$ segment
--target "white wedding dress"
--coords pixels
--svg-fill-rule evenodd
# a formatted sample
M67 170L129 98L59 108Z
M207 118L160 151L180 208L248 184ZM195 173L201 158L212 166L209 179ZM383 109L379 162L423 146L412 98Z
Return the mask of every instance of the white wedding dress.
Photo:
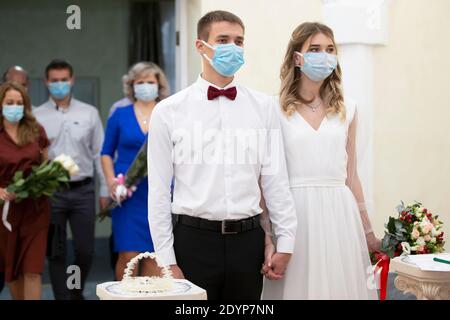
M284 279L276 281L265 279L263 295L263 299L378 299L377 292L373 277L367 244L358 205L353 193L346 184L349 159L347 146L350 123L355 115L356 105L346 98L346 121L341 121L338 115L325 117L317 131L296 111L290 118L279 112L284 141L291 190L295 201L298 219L298 226L294 252L289 263Z

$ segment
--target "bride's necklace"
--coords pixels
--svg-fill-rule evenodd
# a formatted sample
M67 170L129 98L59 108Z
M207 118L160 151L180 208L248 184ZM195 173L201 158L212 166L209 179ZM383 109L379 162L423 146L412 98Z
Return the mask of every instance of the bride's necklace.
M150 117L146 118L143 113L140 109L140 108L136 106L137 107L135 107L138 113L139 113L140 121L145 125L147 125L149 121Z
M308 104L304 104L307 106L312 109L313 112L317 112L315 111L321 106L322 102L323 101L319 100L318 103L317 103L314 105Z

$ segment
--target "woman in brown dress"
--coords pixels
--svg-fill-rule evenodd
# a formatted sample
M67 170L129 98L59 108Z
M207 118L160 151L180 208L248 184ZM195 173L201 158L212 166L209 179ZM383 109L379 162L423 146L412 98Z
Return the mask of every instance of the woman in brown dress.
M50 221L50 209L47 196L37 199L26 199L18 203L14 203L15 195L7 192L6 188L11 182L16 171L24 171L25 177L30 173L32 166L38 165L47 159L49 141L44 130L37 122L32 114L30 100L25 90L20 84L12 82L6 82L0 88L0 200L11 201L7 221L12 225L12 231L8 230L0 220L0 272L5 272L5 280L9 285L12 298L20 300L25 299L40 299L41 293L41 275L44 269L48 230ZM0 205L2 211L4 205Z

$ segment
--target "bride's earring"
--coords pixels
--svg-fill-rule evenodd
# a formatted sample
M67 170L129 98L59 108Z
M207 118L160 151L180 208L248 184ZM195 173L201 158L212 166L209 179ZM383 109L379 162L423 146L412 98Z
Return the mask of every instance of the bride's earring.
M294 68L298 70L298 73L299 75L298 79L302 78L303 72L301 70L301 58L302 58L299 52L295 51L294 54L293 60L294 64ZM298 64L297 63L296 58L299 57L300 57L300 60Z

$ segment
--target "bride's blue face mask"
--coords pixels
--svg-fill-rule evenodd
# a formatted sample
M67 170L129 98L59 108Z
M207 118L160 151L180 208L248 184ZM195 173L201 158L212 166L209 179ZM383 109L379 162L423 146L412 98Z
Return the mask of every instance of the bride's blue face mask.
M304 66L298 66L305 75L310 79L317 82L321 81L327 78L334 71L337 66L337 56L326 52L308 52L304 54L296 51L294 52L304 58Z
M213 47L206 42L201 40L205 45L214 50L214 55L211 60L206 54L202 54L210 63L213 68L221 75L225 77L229 77L234 75L244 63L244 58L243 56L244 52L243 48L238 46L233 43L224 44L220 44Z

